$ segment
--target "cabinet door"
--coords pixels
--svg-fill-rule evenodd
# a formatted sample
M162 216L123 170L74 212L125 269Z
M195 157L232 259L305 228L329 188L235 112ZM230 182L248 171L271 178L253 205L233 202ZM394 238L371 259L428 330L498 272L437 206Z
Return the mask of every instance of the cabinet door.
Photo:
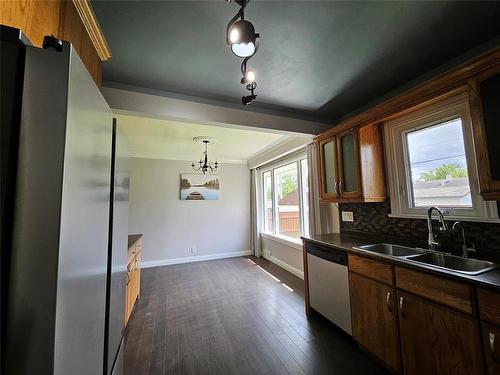
M354 273L350 272L351 313L352 317L352 325L353 337L362 347L375 355L395 372L400 372L400 355L399 338L397 328L397 320L396 297L394 289L385 285Z
M125 325L126 325L130 316L131 310L131 302L130 304L131 298L132 277L132 272L129 267L127 267L126 278L125 302Z
M358 129L354 128L337 136L337 155L339 162L339 190L341 198L358 198L362 196L360 171L359 154Z
M337 159L337 146L335 137L330 139L324 140L319 143L320 174L319 178L321 190L321 198L326 199L338 198L338 182Z
M476 158L478 169L480 192L483 198L487 200L500 200L500 152L497 146L500 134L499 130L500 114L500 110L498 104L500 97L500 66L495 66L490 69L483 71L474 78L469 79L468 84L472 123L473 127Z
M500 328L486 323L482 323L482 330L483 344L485 355L485 359L487 371L487 375L500 374Z
M432 374L438 374L442 375L453 374L471 375L484 373L483 361L481 350L479 326L477 320L464 314L439 306L424 299L402 292L398 291L399 321L404 372L409 375Z

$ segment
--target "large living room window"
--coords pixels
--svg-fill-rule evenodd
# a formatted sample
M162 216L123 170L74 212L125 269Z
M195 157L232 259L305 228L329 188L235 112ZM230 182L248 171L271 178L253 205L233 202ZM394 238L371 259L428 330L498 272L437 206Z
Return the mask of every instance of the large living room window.
M425 215L429 206L439 206L449 218L468 219L489 219L498 217L495 205L482 200L479 191L471 122L467 96L464 94L441 102L429 107L398 118L385 124L385 136L391 198L391 211L394 216L409 216L416 217Z
M307 160L305 154L300 155L284 161L262 170L263 206L263 225L262 225L264 233L294 240L299 240L301 235L308 235L308 177Z

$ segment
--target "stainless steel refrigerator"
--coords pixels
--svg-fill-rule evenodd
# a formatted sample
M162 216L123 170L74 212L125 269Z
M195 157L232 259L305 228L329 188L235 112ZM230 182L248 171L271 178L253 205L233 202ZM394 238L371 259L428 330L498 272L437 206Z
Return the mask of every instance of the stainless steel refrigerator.
M47 43L46 49L32 47L18 30L1 27L2 111L2 206L1 210L2 242L2 374L118 374L122 369L120 353L123 333L128 220L128 177L126 140L114 121L109 107L73 47L67 43Z

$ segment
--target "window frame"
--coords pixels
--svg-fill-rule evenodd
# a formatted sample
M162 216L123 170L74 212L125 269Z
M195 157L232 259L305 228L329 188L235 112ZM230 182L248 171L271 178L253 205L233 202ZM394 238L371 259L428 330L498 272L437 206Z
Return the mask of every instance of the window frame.
M271 175L272 187L271 185L272 193L273 219L272 226L272 232L266 231L265 225L260 229L260 233L266 237L270 236L279 238L288 241L302 243L301 238L296 238L285 235L279 233L279 219L278 194L276 187L275 170L281 167L296 163L297 175L299 203L300 236L304 236L306 227L305 222L309 218L305 218L303 188L303 175L301 161L305 159L307 164L307 154L304 150L300 152L260 168L260 176L261 182L260 187L262 190L263 204L261 205L265 210L265 191L264 174L270 171ZM265 217L264 210L259 213L263 223Z
M472 208L466 207L437 206L442 208L447 219L455 219L469 221L498 221L498 213L496 203L483 200L479 192L479 184L478 173L473 136L473 132L469 101L466 93L461 93L387 122L384 125L384 134L386 149L386 162L388 170L388 177L391 207L391 217L425 218L429 207L411 207L411 171L409 167L409 154L407 149L406 134L418 130L437 125L457 118L461 118L466 161L471 194Z

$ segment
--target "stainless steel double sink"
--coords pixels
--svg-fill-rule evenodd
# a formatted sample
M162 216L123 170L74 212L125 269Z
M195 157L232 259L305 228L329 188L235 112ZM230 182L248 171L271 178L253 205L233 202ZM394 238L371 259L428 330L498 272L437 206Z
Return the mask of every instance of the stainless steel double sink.
M365 245L354 248L363 251L406 259L406 260L423 264L440 269L472 275L477 275L489 271L498 267L499 265L492 262L475 259L456 256L449 254L419 248L415 248L385 243Z

